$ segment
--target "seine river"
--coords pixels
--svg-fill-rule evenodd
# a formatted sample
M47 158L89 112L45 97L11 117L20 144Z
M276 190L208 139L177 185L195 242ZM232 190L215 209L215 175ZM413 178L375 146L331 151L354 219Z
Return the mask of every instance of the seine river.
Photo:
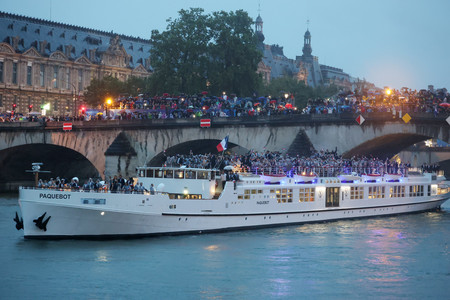
M16 195L0 194L0 299L127 299L344 299L348 298L405 299L450 299L450 202L446 203L441 211L390 217L340 221L327 223L213 234L106 241L45 241L23 240L22 231L16 231L13 217L18 208Z

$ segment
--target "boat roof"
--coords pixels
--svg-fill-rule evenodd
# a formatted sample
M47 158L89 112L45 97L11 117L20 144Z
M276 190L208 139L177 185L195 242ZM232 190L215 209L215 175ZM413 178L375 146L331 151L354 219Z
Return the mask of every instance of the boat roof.
M164 166L160 167L154 167L144 166L142 167L137 167L138 170L145 170L149 169L158 170L180 170L199 171L220 171L217 169L213 169L197 168L193 168L184 166L176 167L168 167Z

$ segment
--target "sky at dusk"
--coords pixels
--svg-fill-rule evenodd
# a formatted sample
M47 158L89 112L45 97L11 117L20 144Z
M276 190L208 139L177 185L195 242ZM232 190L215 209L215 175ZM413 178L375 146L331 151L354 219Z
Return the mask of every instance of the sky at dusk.
M433 84L437 88L445 87L450 90L450 0L383 0L371 1L349 0L312 0L308 1L286 0L227 0L223 1L203 0L173 0L169 1L139 0L120 1L112 0L105 1L101 0L39 0L0 0L0 10L6 12L100 30L149 39L153 29L165 31L168 18L177 18L179 10L194 7L201 7L208 13L222 10L226 11L245 10L253 19L257 17L259 4L266 44L277 44L284 47L284 53L289 59L302 54L303 36L307 28L307 20L310 20L309 27L312 36L311 43L314 55L319 57L319 63L340 68L354 77L364 78L380 87L389 86L395 88L407 87L415 89L427 88L428 84Z

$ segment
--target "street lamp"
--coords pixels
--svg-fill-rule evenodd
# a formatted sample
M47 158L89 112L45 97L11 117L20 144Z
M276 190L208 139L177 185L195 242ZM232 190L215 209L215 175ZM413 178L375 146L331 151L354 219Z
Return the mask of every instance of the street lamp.
M108 98L106 101L106 116L108 119L108 106L110 106L112 102L111 98Z
M73 90L73 95L74 95L72 99L74 101L75 111L75 115L78 116L79 110L78 112L77 99L78 101L77 89L74 83L66 81L67 80L61 79L59 79L63 82L72 86ZM55 83L57 79L55 78L53 78L51 82L54 83ZM48 93L48 90L47 91Z

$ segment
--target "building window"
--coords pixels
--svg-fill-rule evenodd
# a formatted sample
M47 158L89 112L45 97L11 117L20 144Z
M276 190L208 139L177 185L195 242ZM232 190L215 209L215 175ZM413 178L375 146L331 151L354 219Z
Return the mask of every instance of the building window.
M71 75L70 70L71 72L70 68L66 68L66 88L68 91L71 87L71 78L70 73Z
M3 96L4 95L0 94L0 107L3 107L3 101L2 103L3 98L2 100Z
M59 68L58 66L54 66L53 71L53 88L58 88L58 78Z
M83 74L82 70L78 70L78 91L82 91L82 84L83 78Z
M27 66L27 85L30 86L32 85L32 66Z
M15 62L13 62L13 67L12 80L12 84L17 84L17 65L19 65Z
M56 111L58 111L59 103L58 99L55 99L54 104L53 110Z
M45 67L42 63L40 66L40 86L43 87L45 86Z
M4 67L4 62L2 61L0 61L0 82L4 83L3 82L3 75L4 71L3 73Z

